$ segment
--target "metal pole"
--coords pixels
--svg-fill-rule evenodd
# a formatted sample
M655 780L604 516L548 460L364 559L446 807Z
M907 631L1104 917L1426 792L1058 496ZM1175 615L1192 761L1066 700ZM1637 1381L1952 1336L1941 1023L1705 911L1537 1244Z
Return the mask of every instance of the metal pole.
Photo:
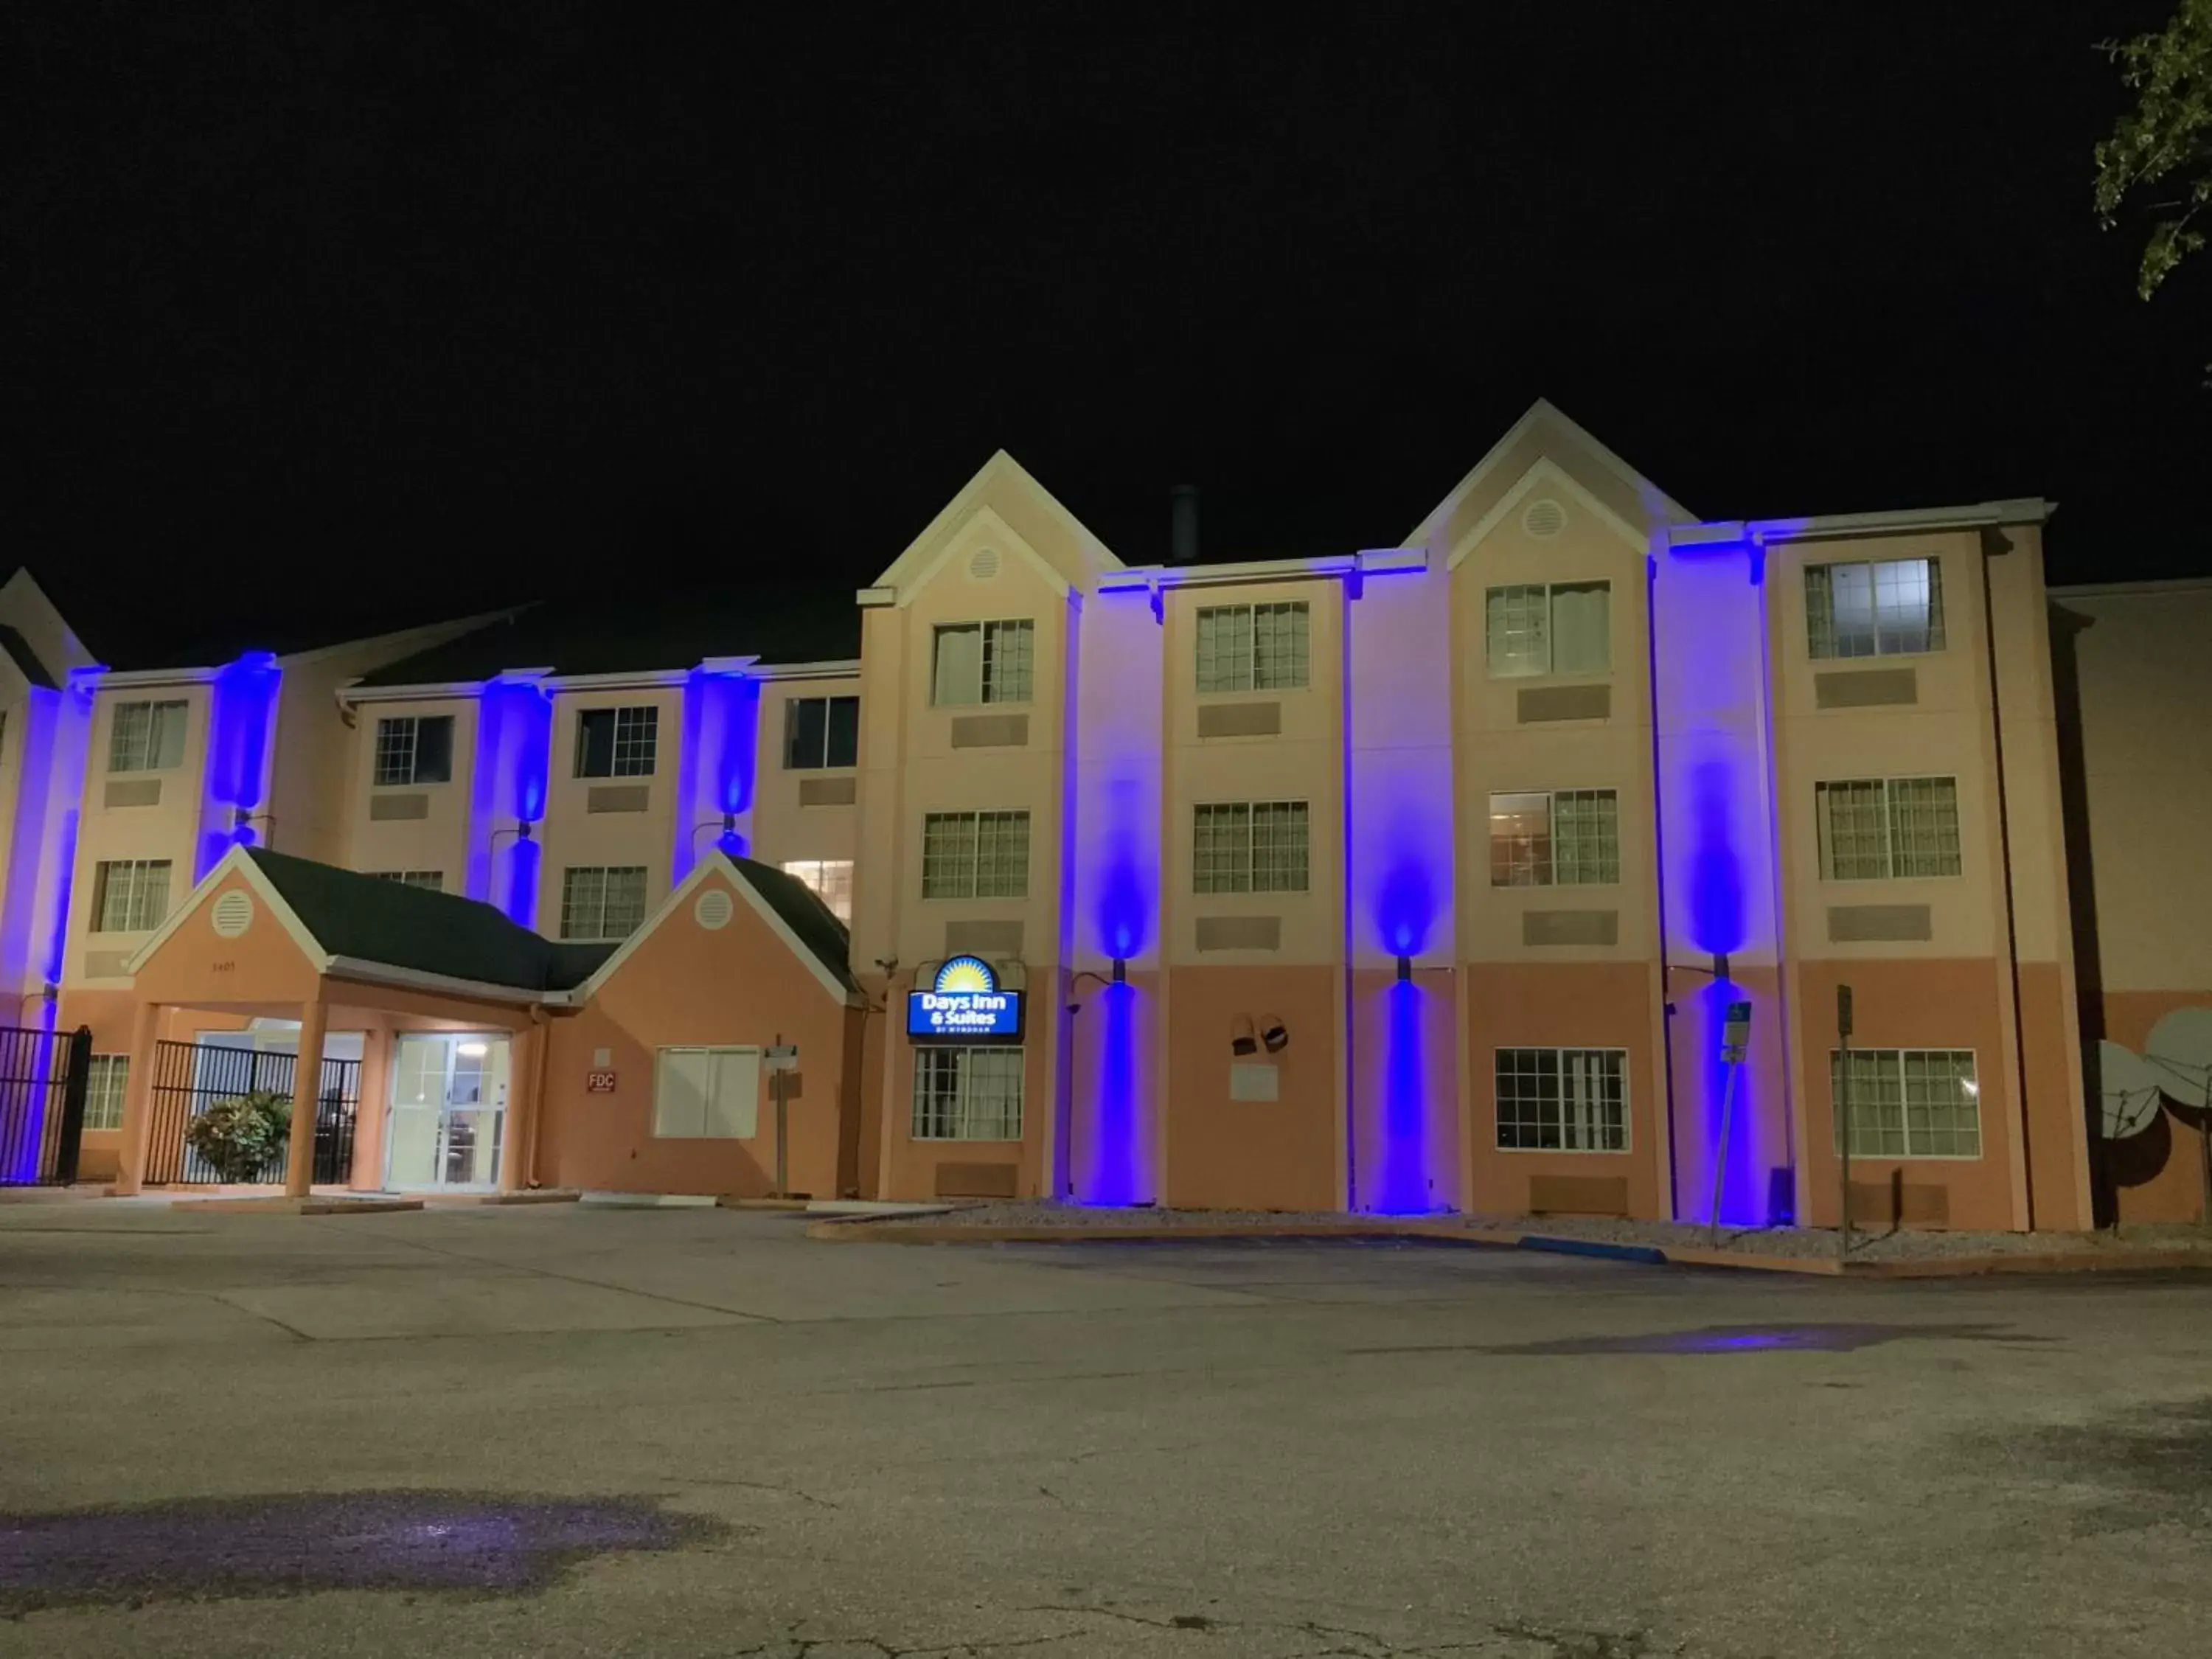
M1727 1080L1724 1088L1723 1109L1715 1166L1711 1210L1709 1213L1709 1246L1717 1247L1720 1223L1720 1210L1732 1118L1733 1103L1741 1064L1732 1061L1729 1066Z
M787 1161L787 1123L785 1072L780 1067L771 1073L776 1129L776 1194L779 1198L788 1196ZM775 1045L781 1047L781 1031L776 1034Z

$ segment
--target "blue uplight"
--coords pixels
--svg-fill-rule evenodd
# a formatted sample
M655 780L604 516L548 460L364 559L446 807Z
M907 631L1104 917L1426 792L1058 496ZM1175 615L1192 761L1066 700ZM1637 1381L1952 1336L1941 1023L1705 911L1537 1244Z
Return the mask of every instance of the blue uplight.
M206 790L210 810L204 822L195 878L204 875L234 845L252 845L258 837L251 818L263 806L282 672L273 653L256 650L244 653L216 672L211 689Z
M469 894L493 902L524 927L534 926L538 853L535 843L517 833L520 826L538 824L544 817L550 775L552 698L533 676L502 677L488 683L481 692L474 800L476 841L471 850Z
M1124 983L1104 986L1095 1000L1100 1020L1101 1068L1091 1156L1079 1198L1087 1203L1119 1206L1141 1201L1149 1195L1139 1176L1140 1123L1136 988Z
M1433 1207L1425 1169L1429 1107L1424 1039L1424 999L1419 985L1401 981L1388 987L1387 1052L1384 1078L1382 1161L1369 1208L1385 1213L1419 1213Z
M735 822L715 837L714 845L734 858L749 851L749 815L754 805L757 769L760 681L740 671L703 665L690 672L684 684L682 715L684 771L672 868L675 879L681 880L696 862L700 826L718 817Z

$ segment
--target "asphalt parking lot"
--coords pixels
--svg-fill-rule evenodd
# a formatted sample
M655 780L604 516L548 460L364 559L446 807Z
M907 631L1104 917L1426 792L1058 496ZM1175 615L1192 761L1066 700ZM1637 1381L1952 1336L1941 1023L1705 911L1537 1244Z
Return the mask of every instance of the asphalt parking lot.
M807 1655L1458 1656L1593 1659L1664 1655L2169 1655L2203 1650L2212 1618L2212 1280L2200 1275L1854 1285L1413 1244L1313 1243L936 1247L810 1243L787 1216L541 1207L290 1219L102 1205L4 1206L0 1230L0 1655Z

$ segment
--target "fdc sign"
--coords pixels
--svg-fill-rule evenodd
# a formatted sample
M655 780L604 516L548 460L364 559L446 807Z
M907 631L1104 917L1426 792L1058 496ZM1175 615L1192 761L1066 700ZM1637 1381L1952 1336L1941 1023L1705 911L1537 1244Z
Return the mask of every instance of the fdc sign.
M909 1039L937 1042L1021 1039L1023 1024L1022 992L1002 989L990 964L981 957L965 954L949 958L940 965L929 988L908 993L908 1033Z

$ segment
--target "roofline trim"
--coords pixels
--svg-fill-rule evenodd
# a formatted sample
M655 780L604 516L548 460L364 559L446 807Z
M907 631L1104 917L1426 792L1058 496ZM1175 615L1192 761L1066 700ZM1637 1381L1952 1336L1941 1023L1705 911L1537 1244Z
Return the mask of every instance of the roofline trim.
M2055 586L2045 588L2048 597L2132 597L2189 592L2212 592L2212 576L2149 580L2129 582Z
M1427 550L1420 548L1370 549L1349 554L1188 565L1149 565L1128 567L1100 578L1097 592L1152 592L1182 586L1218 586L1421 571L1428 569Z
M1947 507L1748 520L1705 521L1668 527L1665 538L1674 546L1723 545L1748 541L1765 546L1804 541L1943 532L2011 525L2042 525L2056 513L2057 504L2040 498L2020 498Z
M523 1006L543 1003L559 994L538 988L497 985L352 957L331 957L324 969L325 976L390 984Z
M349 708L369 703L473 698L480 696L489 680L422 683L415 685L347 685L337 692L339 703ZM635 688L664 689L683 685L696 668L626 671L596 675L550 676L539 683L556 694ZM757 665L735 672L745 678L760 680L858 678L862 668L859 658L777 665Z

